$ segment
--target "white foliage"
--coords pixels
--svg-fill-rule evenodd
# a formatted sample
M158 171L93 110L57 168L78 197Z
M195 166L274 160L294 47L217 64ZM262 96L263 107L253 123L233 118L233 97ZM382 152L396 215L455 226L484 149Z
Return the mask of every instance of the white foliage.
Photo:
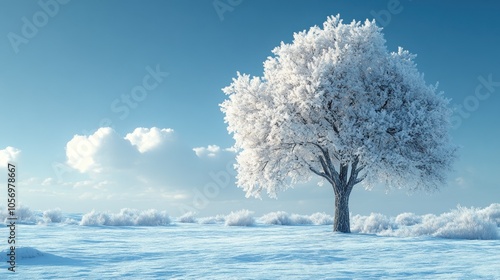
M449 169L456 155L456 148L450 144L448 133L450 127L448 101L436 90L436 86L427 85L412 59L416 57L400 47L396 52L387 52L381 29L372 21L345 23L337 16L328 18L322 28L316 26L294 35L293 43L288 44L282 43L264 63L264 72L261 78L238 73L229 86L222 90L229 96L221 105L229 131L234 136L237 153L237 185L243 188L248 196L259 197L263 189L272 197L276 197L277 192L286 189L295 183L309 181L312 177L311 168L323 170L318 158L322 155L319 148L328 149L334 165L351 164L355 159L359 159L359 167L365 167L360 176L365 187L370 188L377 183L383 183L389 188L400 188L432 190L445 182L445 171Z

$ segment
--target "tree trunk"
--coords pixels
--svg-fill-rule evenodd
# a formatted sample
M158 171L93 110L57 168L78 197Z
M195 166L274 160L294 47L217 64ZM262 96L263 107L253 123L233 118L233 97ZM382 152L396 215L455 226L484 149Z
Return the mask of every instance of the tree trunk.
M359 157L357 156L350 162L340 164L339 172L337 172L330 156L329 151L318 144L314 144L321 152L323 154L318 156L318 161L321 166L322 170L310 166L310 170L317 175L324 178L332 185L335 195L335 212L333 230L335 232L350 233L349 208L349 197L354 186L363 180L365 177L358 178L359 172L364 169L364 166L358 166L359 162ZM334 156L338 161L339 157Z
M343 192L339 192L335 194L335 212L333 230L335 232L350 233L349 207L348 202L349 204L349 193Z

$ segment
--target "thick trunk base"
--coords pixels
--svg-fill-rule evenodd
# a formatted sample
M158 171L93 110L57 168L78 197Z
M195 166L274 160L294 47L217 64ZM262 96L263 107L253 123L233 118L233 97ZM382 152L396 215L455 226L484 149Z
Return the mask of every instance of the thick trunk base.
M335 232L350 233L349 207L348 203L349 201L349 195L345 194L341 195L336 195L335 198L335 212L333 230Z

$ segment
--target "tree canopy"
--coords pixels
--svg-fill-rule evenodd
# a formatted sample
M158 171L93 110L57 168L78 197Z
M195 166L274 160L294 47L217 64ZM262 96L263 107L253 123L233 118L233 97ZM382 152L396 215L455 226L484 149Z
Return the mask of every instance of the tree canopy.
M333 184L351 184L350 188L359 182L368 190L378 183L390 188L400 188L432 190L445 183L446 170L450 169L456 155L456 147L451 144L449 135L451 110L447 107L448 101L437 89L437 85L427 85L422 74L418 71L414 60L415 56L400 47L396 52L389 52L380 28L372 21L343 23L338 15L327 19L322 28L315 26L306 31L295 33L291 44L283 43L272 51L274 55L265 60L263 77L252 77L238 72L232 83L222 90L229 96L221 105L229 131L233 135L237 152L237 185L243 188L248 196L259 196L263 189L272 197L296 183L309 181L315 175Z

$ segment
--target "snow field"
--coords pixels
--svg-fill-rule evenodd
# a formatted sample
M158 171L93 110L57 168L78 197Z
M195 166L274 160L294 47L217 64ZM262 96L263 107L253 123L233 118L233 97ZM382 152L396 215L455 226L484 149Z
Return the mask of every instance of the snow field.
M20 225L17 271L15 277L9 274L4 264L0 265L0 279L15 279L499 279L500 273L497 268L500 258L498 254L499 240L456 240L426 236L402 238L355 233L351 234L333 233L330 225L308 226L273 226L256 223L252 226L227 226L219 222L215 224L175 223L165 226L81 226L77 224L55 223ZM4 263L6 250L0 250L0 262ZM6 233L2 228L0 235Z

